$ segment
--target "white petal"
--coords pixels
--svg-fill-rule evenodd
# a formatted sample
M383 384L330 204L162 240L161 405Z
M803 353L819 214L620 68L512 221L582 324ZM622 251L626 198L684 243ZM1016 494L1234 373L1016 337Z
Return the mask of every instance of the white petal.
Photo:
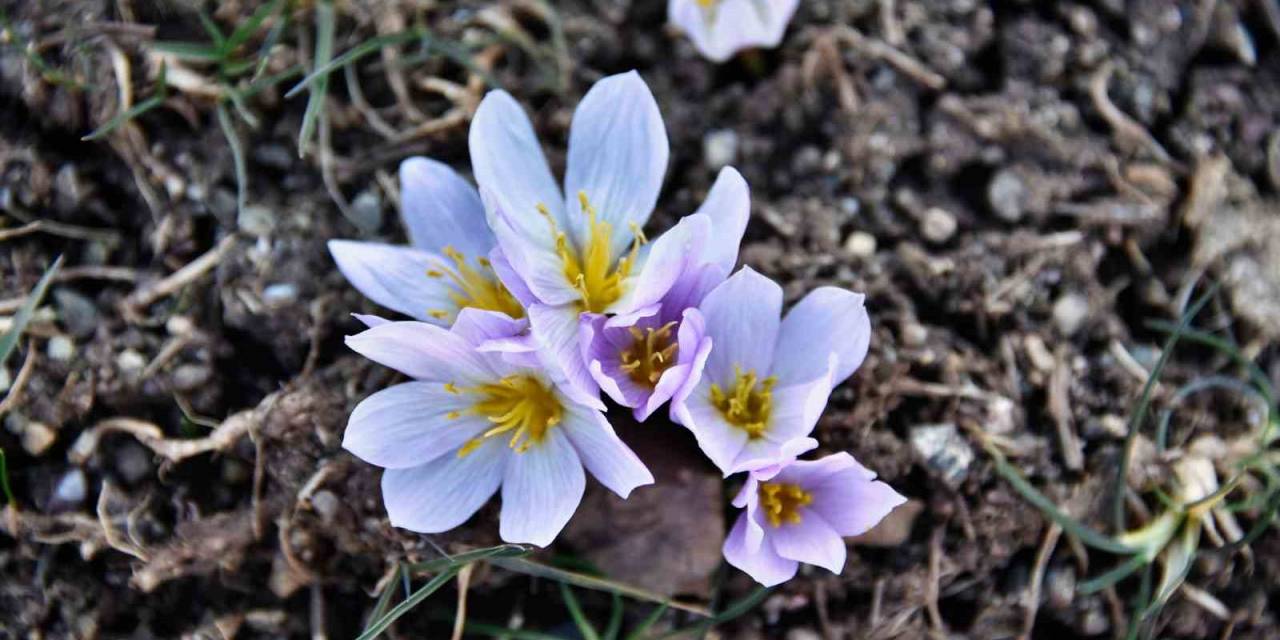
M601 410L605 408L599 397L599 388L583 359L580 341L580 313L572 306L551 307L544 305L534 305L527 309L531 330L539 345L539 356L565 392L576 402Z
M429 313L434 310L445 311L451 318L457 307L448 294L453 290L445 280L427 277L427 272L441 262L439 257L416 249L376 243L342 240L330 240L328 247L339 269L351 284L365 296L378 304L414 318L435 324L447 324Z
M778 377L782 385L809 381L824 374L829 356L833 354L838 357L831 385L836 385L848 378L861 364L867 354L871 332L863 295L834 287L821 287L808 294L785 315L779 331L777 352L772 373Z
M453 247L470 259L488 254L495 244L495 239L486 222L484 210L476 189L449 166L426 157L412 157L403 161L399 168L402 215L412 243L420 249L443 255L445 247Z
M636 71L602 78L589 90L577 107L571 124L566 175L566 208L577 246L583 247L587 217L580 204L579 192L585 193L603 221L612 227L612 256L620 255L632 241L631 225L643 226L653 211L668 163L669 144L658 106L650 90Z
M635 487L654 483L654 478L641 460L617 435L602 413L578 405L567 406L563 426L565 431L584 465L599 482L625 500Z
M458 449L467 441L485 430L489 425L485 419L474 416L447 417L450 412L463 412L469 408L470 402L466 397L446 391L442 383L408 382L378 391L358 404L352 412L344 436L343 447L366 462L386 468L402 468L418 466Z
M776 553L767 539L752 551L747 543L748 515L744 513L735 524L725 542L723 548L723 553L726 561L749 575L764 586L771 587L793 578L798 568L797 561L784 559Z
M678 422L693 432L701 450L726 476L733 472L735 461L748 443L748 434L724 420L720 412L709 400L709 383L703 382L682 401L673 403L673 415Z
M466 456L447 455L421 466L403 469L388 469L382 477L383 498L392 525L422 533L436 533L449 530L465 522L494 494L503 478L504 467L509 451L501 439L491 438Z
M404 321L378 325L356 335L346 337L346 344L356 352L374 361L397 370L419 380L465 384L489 381L501 377L493 368L492 357L476 352L473 346L461 336L436 326L422 322Z
M775 282L745 266L710 292L699 307L706 324L706 333L714 342L703 376L727 389L734 383L736 370L753 371L761 378L768 376L771 369L778 332L782 302L782 289Z
M775 550L781 557L823 567L834 573L839 573L843 570L847 552L841 536L817 513L811 510L802 509L800 523L785 523L778 527L772 527L768 535Z
M625 295L607 309L608 313L627 314L659 303L702 253L702 247L710 233L710 221L706 216L694 214L686 217L648 246L649 250L643 257L639 273L631 278Z
M585 477L582 464L570 441L561 429L552 428L542 442L534 445L527 452L510 454L502 487L502 506L500 518L500 537L507 542L548 546L567 523L580 502L585 489Z
M731 273L736 264L740 245L750 214L750 197L748 185L739 172L731 167L724 167L720 172L707 197L695 214L703 214L710 220L711 232L703 246L700 261L719 266L724 274Z

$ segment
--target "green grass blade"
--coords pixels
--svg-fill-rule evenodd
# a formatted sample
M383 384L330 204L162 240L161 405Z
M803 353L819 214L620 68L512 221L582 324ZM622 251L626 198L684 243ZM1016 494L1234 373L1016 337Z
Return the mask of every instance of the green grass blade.
M473 562L498 558L512 558L527 555L531 552L523 546L508 544L468 551L451 556L418 563L411 563L406 566L406 572L411 573L423 573L440 571L455 565L468 564Z
M1104 551L1121 555L1136 554L1139 550L1124 544L1110 537L1093 530L1059 509L1055 503L1039 491L1026 480L1017 469L1010 465L1001 453L984 442L984 447L995 463L995 470L1007 481L1029 502L1053 521L1061 526L1065 532L1074 536L1086 545Z
M127 121L133 119L162 104L167 97L168 92L167 77L167 67L162 60L158 73L156 94L115 116L102 126L80 139L84 141L92 141L103 137L120 126Z
M1082 582L1077 589L1080 594L1087 595L1095 593L1113 585L1149 563L1143 555L1139 554L1133 556L1099 576Z
M313 66L316 70L324 67L331 62L335 25L335 13L331 0L323 0L315 5L316 39ZM314 134L327 94L329 77L325 74L310 85L310 92L299 136L299 157L303 156Z
M599 634L587 618L571 588L568 584L560 581L559 586L561 595L569 615L576 625L583 640L600 640Z
M232 52L238 47L246 42L260 27L267 18L278 12L283 0L273 0L260 7L246 20L237 27L227 39L223 49L228 53Z
M4 366L11 354L15 349L35 310L45 295L50 284L61 267L63 259L60 255L45 272L27 297L23 304L12 317L12 323L10 328L0 339L0 366Z
M1128 472L1132 450L1138 433L1147 416L1155 386L1183 332L1188 328L1195 317L1212 298L1219 286L1215 283L1182 314L1176 330L1167 337L1160 354L1144 385L1138 404L1128 421L1125 442L1121 452L1120 464L1114 481L1112 511L1112 517L1115 530L1122 532L1125 528L1125 502Z
M1168 400L1169 406L1162 410L1157 421L1155 445L1158 452L1164 452L1168 446L1168 433L1171 421L1176 408L1186 397L1208 390L1224 390L1233 391L1256 401L1261 405L1263 415L1269 415L1271 407L1261 392L1246 383L1234 378L1218 375L1211 375L1203 378L1197 378L1178 388Z
M258 51L257 60L252 77L253 81L259 79L265 71L270 59L270 54L272 50L278 42L285 28L289 21L289 11L280 11L279 17L269 30L261 46Z
M465 633L471 635L479 635L506 640L570 640L561 636L534 631L519 629L511 629L501 625L468 621L464 625Z
M749 612L759 604L772 592L772 588L760 587L750 595L732 604L722 612L709 619L682 629L675 630L660 637L664 640L689 634L701 634L719 625L733 620Z
M356 640L371 640L379 635L396 620L403 616L452 579L461 569L463 565L454 565L445 571L432 578L428 583L411 595L385 615L369 624L365 631Z
M240 140L236 132L225 104L220 102L216 107L217 119L232 153L237 186L237 214L241 215L247 203L248 173L244 153Z
M1240 349L1230 341L1207 332L1191 328L1186 328L1181 331L1181 339L1217 350L1231 358L1237 365L1243 367L1247 372L1250 379L1271 405L1276 403L1275 392L1265 372L1253 361L1246 357ZM1178 325L1164 320L1148 320L1144 325L1149 329L1168 334L1172 334L1178 331Z
M3 448L0 448L0 487L6 499L6 504L16 506L16 499L12 491L7 466L7 460Z
M156 41L148 45L155 51L172 56L181 60L208 62L220 62L223 58L223 53L216 48L206 43L179 41Z
M612 594L610 618L602 635L602 640L617 640L620 633L625 611L624 600L617 594Z
M198 12L198 17L201 25L213 41L215 48L221 53L220 57L225 57L228 50L227 45L227 39L215 22L202 10Z
M661 604L627 635L625 640L644 640L647 636L648 630L659 621L669 608L666 604Z
M317 55L317 61L312 71L294 86L286 92L285 98L292 98L304 89L328 78L333 71L378 51L385 47L397 45L426 37L426 32L421 29L412 29L401 32L372 38L356 46L331 60L326 59L322 64Z
M710 615L708 611L702 607L680 602L633 586L599 577L591 576L545 565L520 558L494 558L493 564L514 572L570 584L578 587L617 594L632 599L662 604L702 616Z
M369 624L382 618L390 604L396 588L400 576L404 570L402 565L397 564L395 571L390 579L384 587L373 609L368 617L366 626L364 632L369 631Z

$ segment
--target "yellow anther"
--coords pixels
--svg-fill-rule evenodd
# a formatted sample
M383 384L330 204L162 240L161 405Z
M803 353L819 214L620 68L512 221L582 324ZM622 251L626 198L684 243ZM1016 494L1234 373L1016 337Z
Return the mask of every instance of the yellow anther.
M752 369L745 372L735 366L735 380L727 394L719 384L714 383L710 384L710 400L728 423L747 432L751 439L761 438L768 428L771 414L772 404L771 392L777 378L771 376L760 381Z
M620 368L636 383L651 388L655 387L661 376L675 360L678 352L678 344L675 338L676 321L671 321L658 328L647 328L642 330L635 327L627 328L633 340L631 346L620 352Z
M436 319L444 320L448 318L450 314L446 311L437 309L428 310L428 315Z
M564 409L554 392L535 377L524 375L513 375L502 379L496 383L487 383L457 390L475 396L476 400L466 413L481 416L489 420L494 426L479 436L468 441L458 452L459 458L467 455L488 438L506 434L510 435L508 446L518 452L527 451L532 445L541 443L550 429L562 422Z
M438 270L433 269L429 269L426 273L428 277L438 279L444 277L444 273Z
M451 420L455 420L461 417L461 412L454 410L456 411L449 411L446 415L447 418Z
M452 288L448 293L449 298L459 309L467 307L502 312L514 318L524 317L524 309L501 282L488 259L479 255L475 260L480 269L473 268L462 253L450 245L441 250L453 265L438 263L426 273L433 278L447 278ZM443 320L450 316L446 311L432 310L428 312L432 317Z
M448 392L454 394L461 394L461 389L453 382L449 382L444 384L444 389Z
M802 520L800 508L807 506L813 502L813 496L798 485L789 483L779 483L765 482L760 484L758 490L759 504L769 524L774 527L778 527L784 524L799 524Z
M585 237L580 239L581 245L575 245L557 225L545 204L538 204L536 208L549 224L557 255L561 261L566 280L579 294L578 308L582 311L601 313L623 296L627 279L635 266L640 249L647 241L637 225L631 225L635 236L630 250L625 255L613 256L613 230L611 225L601 219L584 191L579 191L577 195L582 210L587 218Z

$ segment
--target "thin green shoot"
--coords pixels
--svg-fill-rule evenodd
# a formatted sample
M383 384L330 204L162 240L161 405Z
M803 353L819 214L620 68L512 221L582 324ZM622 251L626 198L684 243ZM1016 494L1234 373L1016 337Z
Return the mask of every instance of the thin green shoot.
M562 599L571 618L575 624L583 640L600 640L600 635L586 616L577 598L573 593L571 587L565 582L558 583Z
M60 255L44 273L28 295L23 304L12 317L10 329L0 339L0 367L4 365L14 350L31 319L37 307L46 295L49 286L60 269L64 258Z
M670 608L665 603L659 605L626 636L625 640L643 640L648 637L649 629L655 625Z
M236 132L226 107L224 103L220 102L216 105L216 113L218 121L232 154L237 186L237 195L236 202L238 215L242 213L247 204L248 175L246 162L240 140Z
M1183 332L1188 328L1195 317L1212 298L1219 288L1216 282L1187 309L1180 319L1176 330L1167 337L1156 363L1146 380L1138 403L1127 424L1127 433L1114 483L1112 513L1115 530L1122 531L1126 528L1125 521L1125 499L1129 466L1132 453L1138 432L1145 421L1151 402L1155 386L1171 356L1172 352Z
M1137 554L1100 575L1080 583L1077 589L1081 595L1090 595L1111 586L1132 574L1139 569L1150 564L1147 558L1141 554Z
M12 505L16 507L17 502L11 487L8 471L6 455L2 447L0 450L0 488L3 492L7 505Z
M375 604L374 608L367 618L365 631L368 630L368 623L381 619L385 614L391 603L392 598L394 594L396 585L404 571L403 566L398 562L392 575L380 594L378 599Z
M313 62L313 68L317 69L325 67L332 60L335 23L335 11L331 0L323 0L315 5L316 38ZM304 155L315 132L319 119L323 114L324 103L327 96L329 76L326 74L315 81L310 87L310 92L299 134L298 148L300 158Z
M751 594L737 601L721 612L711 618L681 629L675 630L661 636L660 640L685 636L691 634L700 635L719 625L733 620L749 612L766 599L771 592L773 588L761 587Z
M407 573L415 574L436 572L457 564L466 564L477 561L499 558L510 558L528 555L530 550L519 545L506 544L493 547L478 549L428 561L407 564L405 568Z
M82 141L92 141L102 138L120 126L125 122L133 119L152 109L161 105L168 96L168 87L166 79L167 71L166 64L162 61L159 69L155 93L150 97L138 103L113 117L102 126L81 138Z
M625 605L621 596L615 593L611 595L611 605L610 616L602 635L602 640L617 640L621 630L625 609Z
M338 56L322 63L317 62L311 72L286 92L284 96L286 99L294 97L303 90L311 87L321 80L326 78L334 71L389 46L394 46L422 38L428 37L425 30L415 28L400 32L377 37L367 40Z
M462 568L465 564L457 564L437 575L386 614L372 621L357 640L371 640L379 635L396 620L403 616L451 580Z
M501 625L469 621L464 624L464 630L466 634L479 635L506 640L571 640L564 637L542 632L520 629L512 629Z
M492 563L510 571L570 584L577 587L617 594L635 600L666 604L671 607L701 616L711 615L705 608L667 598L658 594L626 584L604 578L579 573L553 567L521 558L508 558L496 557L491 560Z
M1181 403L1184 399L1194 394L1207 390L1225 389L1236 392L1259 402L1262 409L1262 413L1269 418L1271 409L1265 397L1255 388L1237 379L1218 375L1214 375L1195 379L1176 390L1169 401L1169 407L1163 409L1157 422L1155 445L1158 451L1164 452L1168 447L1168 432L1175 407Z
M1181 333L1181 339L1190 342L1199 344L1217 350L1231 358L1237 365L1245 369L1249 378L1258 390L1267 400L1268 404L1274 406L1276 402L1275 392L1267 376L1256 363L1246 357L1240 349L1228 340L1204 331L1192 328L1185 328ZM1177 324L1162 320L1150 320L1145 323L1146 328L1164 333L1171 334L1177 331Z

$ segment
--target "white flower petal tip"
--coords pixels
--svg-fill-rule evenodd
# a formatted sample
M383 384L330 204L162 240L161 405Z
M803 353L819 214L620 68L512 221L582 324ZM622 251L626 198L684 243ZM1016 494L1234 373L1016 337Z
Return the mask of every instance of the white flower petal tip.
M713 62L722 63L741 50L756 48L773 48L779 44L800 0L668 0L668 19L686 34L700 53Z

